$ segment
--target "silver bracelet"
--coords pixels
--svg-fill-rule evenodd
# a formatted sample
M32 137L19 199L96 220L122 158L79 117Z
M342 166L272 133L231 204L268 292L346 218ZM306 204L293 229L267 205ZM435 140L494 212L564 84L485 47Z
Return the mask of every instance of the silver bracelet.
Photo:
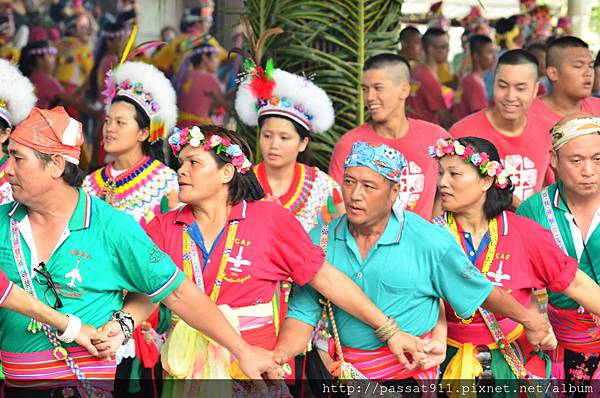
M79 317L70 314L65 314L68 318L68 323L66 328L63 333L57 336L59 340L65 343L70 343L74 341L80 333L82 327L82 323Z

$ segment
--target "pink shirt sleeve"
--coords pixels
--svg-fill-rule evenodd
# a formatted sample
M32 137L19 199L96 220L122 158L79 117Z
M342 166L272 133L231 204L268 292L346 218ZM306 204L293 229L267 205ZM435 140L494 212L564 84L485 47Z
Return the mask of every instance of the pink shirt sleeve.
M474 113L487 107L488 104L487 97L484 86L478 82L475 78L470 78L465 80L463 90L463 100L467 114Z
M553 292L560 292L567 288L573 280L578 267L577 260L565 254L556 244L550 231L544 228L536 222L517 215L520 219L519 226L522 236L535 237L530 239L522 239L525 245L527 250L530 269L530 277L535 288L542 288L548 286Z
M426 103L427 107L433 114L442 109L446 109L446 105L442 93L442 88L440 84L431 73L423 73L422 75L421 86L418 92L422 92Z
M276 221L270 224L270 234L273 238L271 247L269 249L269 256L272 262L281 274L282 280L290 275L296 284L303 285L310 281L322 266L325 260L325 255L321 247L315 245L305 231L300 223L290 211L280 206L273 204L273 211L270 220Z
M8 280L4 272L0 270L0 305L2 305L8 296L11 290L13 285L11 281Z
M345 160L351 152L352 147L349 139L347 139L347 136L343 136L340 140L335 146L330 160L329 169L329 173L336 182L341 185L343 177L344 169L344 164Z

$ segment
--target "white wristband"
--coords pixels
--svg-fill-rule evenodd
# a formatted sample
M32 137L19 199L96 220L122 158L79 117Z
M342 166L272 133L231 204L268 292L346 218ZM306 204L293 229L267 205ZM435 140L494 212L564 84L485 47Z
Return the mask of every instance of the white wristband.
M77 337L81 330L82 326L82 322L78 317L71 314L66 314L68 318L68 324L65 330L62 334L57 336L59 340L65 343L70 343L74 341Z

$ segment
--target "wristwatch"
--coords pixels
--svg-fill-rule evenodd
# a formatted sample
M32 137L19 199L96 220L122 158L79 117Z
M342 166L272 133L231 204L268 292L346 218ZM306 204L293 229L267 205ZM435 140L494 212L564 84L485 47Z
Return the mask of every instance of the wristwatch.
M125 337L123 344L126 344L133 336L134 326L134 322L133 318L131 314L123 311L116 311L112 316L112 320L113 320L119 323L121 327Z

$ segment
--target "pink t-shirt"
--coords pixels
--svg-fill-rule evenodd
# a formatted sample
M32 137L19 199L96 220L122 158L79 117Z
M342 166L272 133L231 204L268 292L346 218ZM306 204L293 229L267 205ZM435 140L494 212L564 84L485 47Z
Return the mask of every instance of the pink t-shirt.
M401 198L407 209L415 212L426 219L430 219L435 197L438 168L437 162L428 156L428 147L435 144L437 138L449 138L449 133L439 126L420 120L408 119L409 127L404 137L395 139L381 137L368 124L364 124L344 134L337 143L332 154L329 169L329 173L341 186L344 172L344 162L350 153L354 142L383 143L403 153L406 158L408 165L402 172L401 181Z
M29 78L34 86L38 100L36 104L36 107L44 109L48 109L57 105L58 101L57 95L65 92L65 90L58 80L48 74L40 72L33 72Z
M471 114L486 108L489 105L484 81L481 77L474 73L471 73L462 80L454 98L453 115L455 120L459 120Z
M529 111L530 114L535 114L543 117L551 121L553 125L557 123L561 118L561 116L553 111L545 105L543 101L538 96L534 101ZM600 98L592 97L588 97L581 101L581 111L589 113L595 116L600 116Z
M208 118L209 114L210 108L214 100L211 94L220 91L219 83L217 79L214 75L207 72L195 70L191 70L187 81L184 85L182 92L178 98L178 104L179 112L183 113L180 117L182 122L190 121L194 125L192 118L184 114L190 114L200 118ZM181 124L180 127L188 127Z
M435 74L428 67L423 64L418 64L414 69L412 74L411 95L408 101L408 107L410 110L410 116L415 118L424 120L433 123L439 124L440 120L437 111L447 108L444 99L442 92L442 87Z
M551 174L546 175L549 168L549 152L551 148L551 138L549 132L552 125L550 121L539 116L533 115L528 115L526 128L519 136L509 137L498 132L492 125L482 110L455 123L450 130L450 134L455 138L473 136L486 139L495 145L505 167L517 178L514 193L520 200L524 200L542 188L546 176L546 182L550 183Z

